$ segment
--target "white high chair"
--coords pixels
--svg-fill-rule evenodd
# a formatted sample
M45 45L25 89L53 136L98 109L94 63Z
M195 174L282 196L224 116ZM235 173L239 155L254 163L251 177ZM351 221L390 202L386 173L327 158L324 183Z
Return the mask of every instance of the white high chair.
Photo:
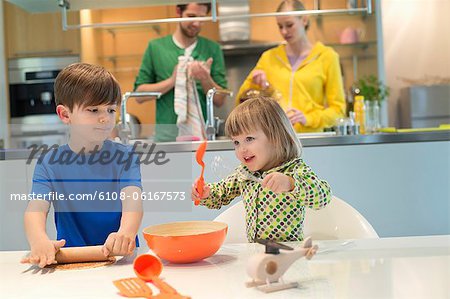
M224 223L228 224L228 229L226 238L224 243L244 243L248 242L246 234L245 209L242 200L231 206L214 219L214 221L224 222Z
M313 210L306 207L306 212L304 226L304 237L311 236L313 240L348 239L375 238L380 238L369 222L354 208L340 198L333 196L331 202L324 208L320 210ZM245 211L242 200L241 200L220 214L214 221L224 222L228 224L228 232L224 243L243 243L248 242L245 229Z

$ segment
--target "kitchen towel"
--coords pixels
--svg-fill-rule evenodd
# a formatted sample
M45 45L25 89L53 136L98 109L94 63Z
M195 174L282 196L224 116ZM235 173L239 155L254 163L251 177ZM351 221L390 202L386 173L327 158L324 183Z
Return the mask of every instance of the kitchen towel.
M179 56L178 59L177 73L175 82L174 101L174 106L175 112L178 116L177 120L178 136L195 136L199 137L203 140L206 139L205 124L200 104L195 80L189 76L189 63L194 59L190 56Z

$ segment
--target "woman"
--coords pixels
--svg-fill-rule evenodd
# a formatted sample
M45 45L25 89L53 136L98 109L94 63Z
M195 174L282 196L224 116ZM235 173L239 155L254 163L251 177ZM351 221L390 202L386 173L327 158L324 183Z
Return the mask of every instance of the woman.
M309 19L305 16L278 16L277 23L281 34L286 43L280 45L263 53L254 69L245 80L238 93L237 102L242 98L248 97L248 91L257 88L262 90L269 89L279 101L297 132L317 132L334 125L336 118L344 116L345 112L345 100L338 54L332 48L324 46L320 41L313 45L308 39L306 32L309 26ZM289 0L281 2L276 12L305 10L304 6L299 0Z

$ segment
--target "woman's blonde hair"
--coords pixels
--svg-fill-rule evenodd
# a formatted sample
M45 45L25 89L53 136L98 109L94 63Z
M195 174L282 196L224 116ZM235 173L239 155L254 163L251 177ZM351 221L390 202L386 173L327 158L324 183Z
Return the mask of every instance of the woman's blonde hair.
M277 12L282 12L283 10L292 11L302 11L306 10L305 6L304 5L301 1L297 0L283 0L279 5L277 9ZM308 22L305 27L305 30L308 30L310 23L308 19Z
M268 139L274 146L274 150L276 151L274 164L278 165L298 157L301 155L301 144L297 137L293 128L286 114L277 102L273 99L269 97L257 96L246 101L235 108L228 117L225 126L225 133L230 137L237 136L243 134L248 134L260 129L264 132Z

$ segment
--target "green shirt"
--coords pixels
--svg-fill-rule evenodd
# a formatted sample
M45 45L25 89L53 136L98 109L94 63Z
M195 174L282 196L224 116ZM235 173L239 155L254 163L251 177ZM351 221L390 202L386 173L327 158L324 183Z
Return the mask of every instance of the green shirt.
M179 56L184 55L184 49L178 47L174 42L171 34L167 36L150 41L143 58L139 73L135 81L134 90L141 84L156 83L167 79L172 75L175 65L177 65ZM178 133L176 126L177 116L174 110L174 88L157 100L156 109L156 141L174 141ZM227 89L226 73L223 54L219 44L203 37L199 36L195 47L191 55L195 61L206 61L209 57L213 58L213 62L211 66L211 76L215 83ZM197 83L197 88L204 119L206 119L206 96L199 81Z
M263 173L251 173L246 166L239 165L236 171L223 180L217 183L209 184L211 191L210 196L206 199L202 200L200 204L212 209L220 209L223 205L227 205L235 198L241 195L246 212L246 229L248 241L253 243L255 238L268 239L276 241L303 241L303 225L306 207L317 210L322 208L328 204L332 197L331 188L327 182L318 178L316 174L299 157ZM254 176L261 178L272 172L279 172L294 178L295 186L292 191L284 193L275 193L268 189L262 188L261 183L246 179L244 172L248 172Z

